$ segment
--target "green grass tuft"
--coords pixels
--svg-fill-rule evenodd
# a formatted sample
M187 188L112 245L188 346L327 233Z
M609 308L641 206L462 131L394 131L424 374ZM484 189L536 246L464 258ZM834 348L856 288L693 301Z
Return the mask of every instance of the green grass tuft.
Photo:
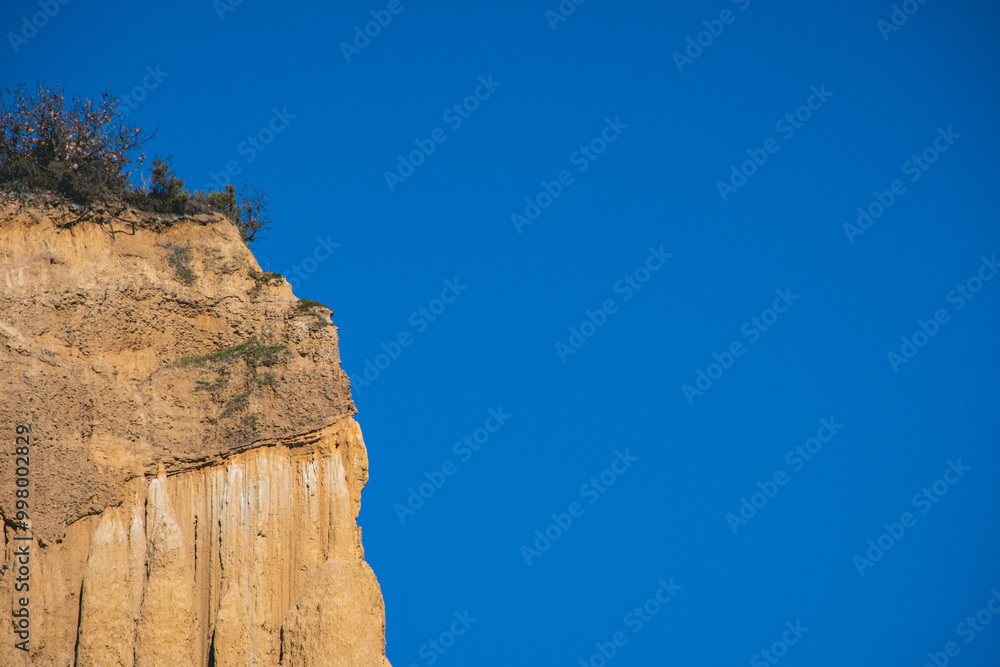
M265 287L272 286L280 286L285 281L285 277L278 273L266 271L264 272L259 272L255 270L251 270L250 275L255 284L250 291L250 297L257 297Z
M330 318L333 314L332 309L318 301L310 299L302 299L291 308L292 317L298 317L310 315L316 316L324 325L332 325ZM322 310L329 310L331 315L327 315Z

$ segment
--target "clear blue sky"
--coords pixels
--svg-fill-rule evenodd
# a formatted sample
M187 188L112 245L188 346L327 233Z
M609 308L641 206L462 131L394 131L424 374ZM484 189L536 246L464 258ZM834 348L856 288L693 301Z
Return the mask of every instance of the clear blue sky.
M585 2L557 21L558 0L500 3L363 2L219 5L207 0L155 4L70 0L28 41L1 44L2 84L43 79L89 95L106 85L133 98L130 119L160 129L150 153L173 155L176 170L198 188L231 165L269 190L278 225L256 249L263 266L295 278L295 294L331 305L370 454L371 480L362 499L363 540L387 601L388 656L396 667L416 665L914 665L996 666L1000 652L1000 618L980 625L1000 605L998 471L997 333L1000 279L992 280L998 235L997 8L992 2L910 0L894 19L892 2L788 1ZM0 9L1 30L20 32L38 4L19 0ZM442 484L411 515L401 508L428 478ZM388 24L344 52L374 13Z

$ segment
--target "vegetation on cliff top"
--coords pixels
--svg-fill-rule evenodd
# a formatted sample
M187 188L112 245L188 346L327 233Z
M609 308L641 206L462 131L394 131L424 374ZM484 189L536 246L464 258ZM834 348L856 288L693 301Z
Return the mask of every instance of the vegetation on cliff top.
M238 229L246 244L258 240L258 234L271 226L269 201L264 189L246 182L238 195L234 185L227 185L225 191L189 192L170 166L170 158L157 157L152 162L148 175L142 170L146 157L142 149L155 136L128 122L118 99L106 90L96 99L68 97L62 89L39 83L34 93L24 83L14 88L0 88L0 188L8 192L25 193L53 193L71 203L85 206L84 214L74 222L82 220L94 204L118 203L148 212L183 216L212 212L224 213Z

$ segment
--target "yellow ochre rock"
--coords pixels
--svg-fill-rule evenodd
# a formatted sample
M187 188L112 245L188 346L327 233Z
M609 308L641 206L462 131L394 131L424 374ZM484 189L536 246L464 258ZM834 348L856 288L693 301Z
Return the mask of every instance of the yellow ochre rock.
M234 226L221 215L164 221L135 211L97 210L67 226L81 214L36 196L31 202L8 200L0 204L0 511L4 541L0 564L0 667L30 665L94 667L268 666L385 667L385 612L379 583L365 560L357 518L369 464L346 374L340 368L337 331L325 306L297 299L280 275L263 273ZM8 619L28 600L28 652L14 648L22 639ZM25 441L15 442L18 425L30 430Z

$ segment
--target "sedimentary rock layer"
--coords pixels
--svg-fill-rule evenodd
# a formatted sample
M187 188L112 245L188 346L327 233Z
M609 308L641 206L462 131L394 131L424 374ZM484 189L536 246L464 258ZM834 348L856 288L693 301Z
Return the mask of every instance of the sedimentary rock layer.
M0 504L4 537L0 576L0 665L156 666L161 665L341 665L385 667L383 602L376 577L365 562L357 516L368 471L367 456L337 347L337 331L325 306L298 301L282 278L262 272L230 223L220 216L168 222L98 211L74 226L59 226L71 216L65 208L6 204L0 208ZM30 544L30 652L18 651L7 611L17 609L16 552ZM28 520L22 525L17 517L15 435L18 424L31 428Z

